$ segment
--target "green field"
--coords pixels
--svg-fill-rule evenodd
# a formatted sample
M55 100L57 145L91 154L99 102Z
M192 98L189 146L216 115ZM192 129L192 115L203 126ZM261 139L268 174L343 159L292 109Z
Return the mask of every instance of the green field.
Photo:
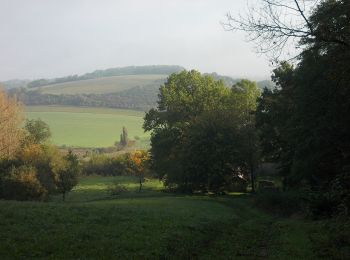
M26 118L31 119L35 119L40 118L49 125L52 132L52 142L57 145L64 145L76 147L106 147L113 146L115 141L119 141L120 134L123 126L127 127L129 138L133 140L136 135L141 139L135 144L141 148L149 145L149 134L144 132L142 128L144 112L125 110L98 108L59 107L49 106L33 106L31 107L26 107Z
M70 82L62 83L39 87L42 93L51 94L89 94L91 93L96 94L113 93L128 89L139 86L141 87L151 85L160 85L159 80L165 81L166 76L164 75L153 74L149 75L130 75L116 76L106 77L94 79L74 81Z
M213 197L201 195L196 196L178 195L163 192L161 183L156 180L147 180L141 193L137 191L137 180L131 177L86 177L80 180L80 184L67 196L66 202L62 202L60 196L54 197L48 202L34 202L0 201L0 259L215 259L317 259L315 249L310 235L319 230L316 223L309 223L301 220L276 218L253 207L251 195L237 195ZM113 197L108 191L108 187L114 180L127 186L129 191Z

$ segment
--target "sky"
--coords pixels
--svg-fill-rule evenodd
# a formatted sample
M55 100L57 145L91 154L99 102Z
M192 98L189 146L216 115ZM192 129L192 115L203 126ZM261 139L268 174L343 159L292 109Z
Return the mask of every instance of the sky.
M254 79L268 79L272 69L267 58L254 52L253 44L246 42L244 32L226 32L221 23L226 21L225 15L229 12L234 15L245 10L247 0L127 0L0 0L0 81L16 78L23 79L51 78L84 73L100 69L136 65L178 65L208 73L215 72L224 75Z

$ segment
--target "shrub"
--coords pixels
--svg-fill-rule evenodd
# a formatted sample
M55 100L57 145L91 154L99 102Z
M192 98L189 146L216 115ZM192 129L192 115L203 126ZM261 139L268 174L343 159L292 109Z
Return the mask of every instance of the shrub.
M248 181L246 179L236 176L232 178L226 188L227 191L232 192L245 192L247 191Z
M302 195L297 191L286 191L282 192L278 191L263 191L256 194L254 201L257 206L276 214L284 216L289 216L295 213L298 213L302 211L304 207L304 201Z
M149 158L147 152L143 151L136 151L132 153L127 153L114 157L109 157L105 155L94 154L91 158L83 163L83 168L82 173L85 175L91 175L114 176L119 176L128 175L139 176L142 172L142 175L147 176L150 174L149 169Z
M108 187L108 190L109 192L112 196L119 195L127 191L127 190L126 186L125 186L121 184L116 181L114 182L113 183L113 184Z
M0 183L1 184L0 191L0 196L5 199L26 200L41 200L45 198L47 194L47 190L43 187L37 177L36 169L34 167L26 166L21 166L19 167L12 167L7 174L1 178Z
M18 156L18 159L22 165L25 165L33 167L36 169L38 179L43 187L50 193L54 193L56 191L56 187L55 180L59 171L64 168L64 160L62 155L58 149L54 146L49 145L31 144L23 148Z
M350 251L350 220L346 217L339 215L337 217L320 222L321 227L320 232L316 232L311 235L311 238L315 246L315 250L321 258L326 259L348 259Z
M63 202L65 198L66 193L72 190L74 186L78 185L78 175L80 174L80 170L81 170L78 158L74 153L70 150L66 156L64 157L65 163L64 167L58 171L57 176L55 183L57 187L58 192L62 194Z

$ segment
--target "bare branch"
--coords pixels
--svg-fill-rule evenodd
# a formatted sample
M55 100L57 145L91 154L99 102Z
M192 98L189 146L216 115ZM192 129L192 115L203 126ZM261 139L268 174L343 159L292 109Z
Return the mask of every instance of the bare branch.
M295 49L301 39L313 38L313 28L307 17L315 7L314 3L316 0L311 1L303 0L261 0L261 5L258 7L250 6L247 13L243 15L241 13L238 17L234 17L230 14L227 14L227 22L222 24L225 30L230 31L243 31L248 33L247 40L256 43L256 51L259 53L271 55L274 60L278 59L282 54L284 49L292 48ZM306 1L311 3L306 4Z

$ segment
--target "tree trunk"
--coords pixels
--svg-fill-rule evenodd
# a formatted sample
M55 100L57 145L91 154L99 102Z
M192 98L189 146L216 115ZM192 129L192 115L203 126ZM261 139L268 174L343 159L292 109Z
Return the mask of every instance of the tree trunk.
M65 201L65 192L63 192L62 195L62 200Z
M139 183L140 187L139 185L139 192L141 192L142 186L142 181L143 177L142 179L142 174L140 174Z
M251 167L251 182L252 188L251 192L254 193L255 193L255 176L253 167Z

